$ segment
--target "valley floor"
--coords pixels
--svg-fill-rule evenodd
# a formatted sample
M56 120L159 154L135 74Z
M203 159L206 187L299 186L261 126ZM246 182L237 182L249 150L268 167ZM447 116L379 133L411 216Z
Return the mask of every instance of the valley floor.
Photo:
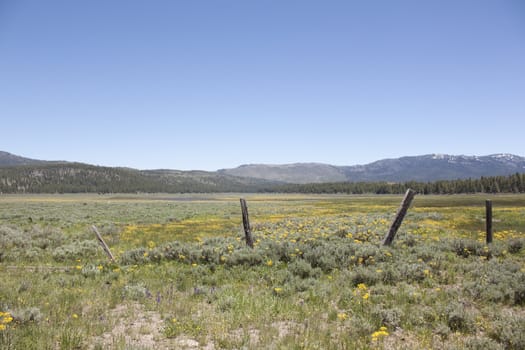
M525 349L525 195L417 196L391 248L380 245L393 219L402 196L289 195L225 194L189 195L158 194L154 195L0 195L0 349L9 349L417 349ZM247 199L255 249L246 248L239 203L240 196ZM485 245L485 199L493 201L494 243ZM116 262L108 261L90 226L95 225L116 257Z

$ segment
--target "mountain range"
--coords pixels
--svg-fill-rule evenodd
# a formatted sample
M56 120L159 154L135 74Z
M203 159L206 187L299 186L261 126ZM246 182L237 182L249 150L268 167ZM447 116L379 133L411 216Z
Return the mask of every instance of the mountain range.
M353 182L375 182L379 181L396 182L417 181L424 182L442 180L449 180L506 175L525 172L525 158L510 154L496 154L485 156L475 156L433 154L429 155L414 156L380 160L366 165L338 166L316 163L301 163L282 165L252 164L244 165L231 169L222 169L217 172L231 175L291 183Z
M436 154L386 159L363 165L339 166L317 163L302 163L278 165L258 164L242 165L236 168L214 171L185 171L164 169L158 170L143 170L115 167L104 167L80 163L60 161L46 161L27 158L0 151L0 192L6 193L19 192L202 192L243 192L273 190L280 185L335 182L388 182L397 183L411 181L425 182L510 175L517 173L525 173L525 157L509 154L496 154L485 156L472 156Z

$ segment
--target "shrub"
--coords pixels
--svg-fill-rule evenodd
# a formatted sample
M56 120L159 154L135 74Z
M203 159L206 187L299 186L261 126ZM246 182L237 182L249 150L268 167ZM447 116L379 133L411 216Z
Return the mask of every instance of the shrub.
M520 265L512 262L500 262L493 260L485 264L476 263L463 266L468 273L470 281L464 283L463 286L464 293L476 299L493 302L506 303L517 305L522 305L525 301L525 274L520 271Z
M294 252L294 248L291 243L287 242L283 242L281 243L273 241L266 241L260 248L270 252L272 259L276 261L286 262L290 262L292 259L292 255Z
M33 322L38 323L44 318L39 308L35 307L29 307L27 308L16 309L10 312L11 315L16 323L23 324Z
M33 226L28 233L31 241L31 245L42 249L53 248L61 245L65 239L64 235L59 229L49 226L42 227L40 226Z
M476 256L483 256L488 259L492 257L492 252L488 247L481 243L477 241L462 239L458 240L454 240L452 243L452 247L455 252L458 256L465 257L465 258L473 255Z
M24 247L29 246L30 242L29 236L19 229L14 227L2 225L0 228L0 249L7 250L16 247Z
M170 260L185 260L188 255L189 257L189 250L185 244L184 246L181 242L175 241L176 242L171 242L163 245L157 248L156 249L156 253L159 249L165 259Z
M446 308L445 313L446 321L448 326L452 331L457 332L461 332L468 333L474 329L474 323L472 319L471 315L462 304L458 303L453 303Z
M369 337L377 328L372 324L368 318L363 317L355 315L350 318L349 325L350 323L349 330L349 337Z
M142 264L148 261L149 261L149 255L145 253L148 251L145 248L141 247L142 248L138 248L130 250L124 252L120 258L120 260L121 264L126 265L131 265Z
M97 265L93 264L87 264L83 266L81 270L81 274L85 277L93 277L100 274L102 272L101 271Z
M401 309L397 308L382 308L382 306L378 306L372 311L372 315L377 318L380 324L385 326L390 329L395 329L401 325L401 318L403 317L403 313Z
M304 278L290 274L286 280L284 284L285 287L284 292L304 292L310 290L318 283L318 279L309 277L308 278Z
M332 250L330 246L326 243L324 241L323 244L318 244L312 245L306 249L303 254L304 259L313 267L318 267L325 271L331 271L336 265L335 260L332 254L330 253Z
M514 239L510 239L508 243L508 252L512 254L516 254L520 252L524 245L524 239L516 238L512 238Z
M477 350L481 349L486 350L502 350L505 348L504 347L495 341L489 338L482 336L480 337L474 337L468 338L465 344L467 349L472 350Z
M29 248L34 247L42 249L57 247L64 241L64 234L58 229L50 227L46 227L34 226L27 230L23 231L19 228L5 225L0 225L0 249L25 248Z
M494 322L494 327L489 331L489 336L503 345L507 349L512 349L521 350L525 349L525 317L516 315L508 312L507 314L501 315L498 320Z
M349 232L347 231L349 230L344 229L340 229L335 232L335 236L336 236L340 238L346 238Z
M381 262L386 260L386 255L381 254L381 250L378 246L364 243L366 244L360 244L356 246L355 252L349 252L349 254L354 256L356 262L362 261L362 265L372 265L377 262Z
M400 264L398 268L401 279L403 279L408 282L419 282L424 280L427 276L427 271L430 271L430 268L426 264L420 263L415 263L411 264L403 263L405 264Z
M302 260L297 260L293 262L288 265L288 270L294 275L299 277L303 279L309 278L311 277L316 278L320 276L321 272L319 268L314 269L308 262L301 259Z
M514 295L513 301L514 305L518 305L522 306L525 305L525 274L521 273L520 275L516 276L515 281L515 285L513 289Z
M367 267L358 267L351 271L350 274L349 279L351 283L354 287L362 283L369 286L374 285L379 281L379 276L376 271L371 268Z
M382 272L379 277L381 281L385 284L389 285L393 285L397 284L400 279L400 273L398 269L394 266L386 266Z
M78 259L85 258L94 257L100 249L98 243L92 240L83 240L85 241L80 241L61 246L53 250L52 255L54 260L62 262L65 261L73 261Z
M226 265L231 266L243 265L250 266L254 266L263 264L264 259L263 258L259 251L249 248L243 248L233 252L226 262Z
M123 291L123 296L133 300L139 300L149 296L150 292L149 291L144 284L140 283L138 284L132 284L124 286Z

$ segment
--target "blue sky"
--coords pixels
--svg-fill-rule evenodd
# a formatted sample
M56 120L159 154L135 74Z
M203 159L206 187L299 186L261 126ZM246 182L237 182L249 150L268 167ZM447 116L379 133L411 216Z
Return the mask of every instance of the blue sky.
M279 0L111 0L72 1L68 0L0 0L0 150L38 159L56 159L144 169L164 168L213 170L248 163L320 162L341 165L362 164L385 158L433 153L480 155L496 153L525 154L525 3L520 0L337 1Z

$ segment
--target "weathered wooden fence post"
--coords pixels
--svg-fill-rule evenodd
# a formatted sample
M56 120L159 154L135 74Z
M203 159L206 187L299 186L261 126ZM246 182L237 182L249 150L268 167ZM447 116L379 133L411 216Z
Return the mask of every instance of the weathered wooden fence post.
M388 233L385 237L383 241L383 245L391 245L394 239L397 232L401 225L411 203L416 193L413 189L408 189L405 194L405 195L397 212L395 219L392 224Z
M488 244L492 243L493 239L492 215L492 201L490 200L486 200L486 243Z
M251 248L254 248L253 236L252 235L249 220L249 218L247 206L245 199L241 198L240 201L242 213L243 224L245 235L246 240L246 244Z
M111 261L115 263L115 259L111 252L109 248L103 239L96 226L94 225L92 225L92 229L96 235L96 236L102 247Z

